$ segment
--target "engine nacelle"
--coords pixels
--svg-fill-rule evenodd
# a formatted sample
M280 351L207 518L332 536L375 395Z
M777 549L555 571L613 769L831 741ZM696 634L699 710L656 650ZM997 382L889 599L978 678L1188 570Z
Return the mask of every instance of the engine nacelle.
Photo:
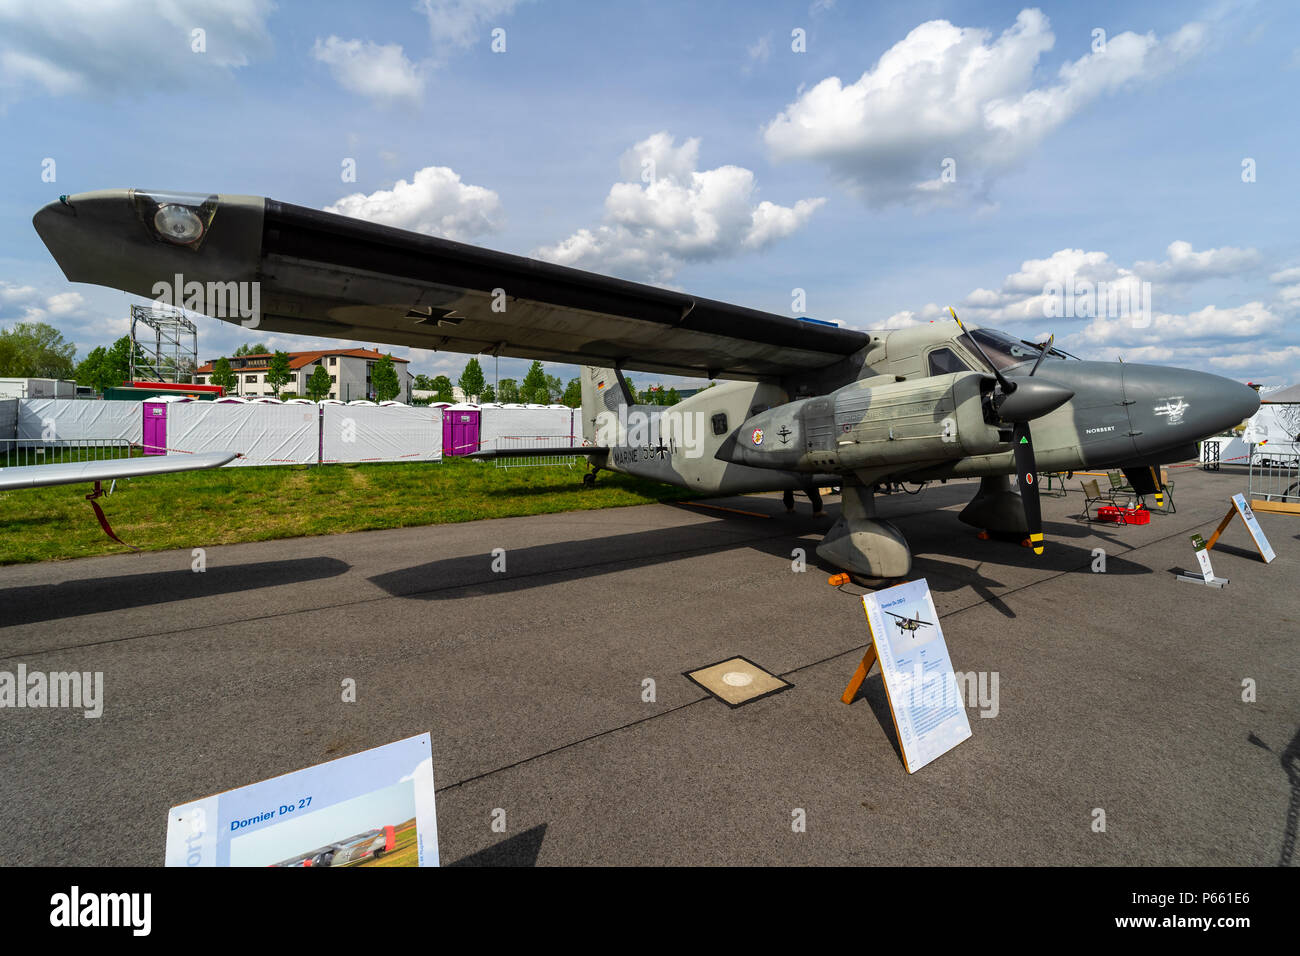
M752 466L803 472L848 472L896 464L938 461L991 453L1000 443L997 427L986 423L984 406L995 385L994 377L969 371L881 384L879 376L861 380L826 395L792 402L762 412L745 421L733 439L719 450L718 458Z

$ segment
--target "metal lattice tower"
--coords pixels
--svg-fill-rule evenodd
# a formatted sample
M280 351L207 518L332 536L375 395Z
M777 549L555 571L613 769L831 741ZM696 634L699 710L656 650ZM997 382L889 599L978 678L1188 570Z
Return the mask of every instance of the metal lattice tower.
M136 305L131 305L130 339L132 344L130 369L131 381L181 382L190 379L197 365L197 327L178 310ZM142 325L152 332L145 330L143 341L140 335Z

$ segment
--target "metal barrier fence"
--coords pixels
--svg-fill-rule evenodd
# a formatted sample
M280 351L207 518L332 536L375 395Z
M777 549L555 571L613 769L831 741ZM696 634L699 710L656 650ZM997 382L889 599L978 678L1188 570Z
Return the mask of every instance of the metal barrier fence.
M9 467L130 458L140 453L130 441L123 439L71 439L57 440L35 439L0 439L0 467Z
M576 444L574 437L567 435L559 436L502 436L484 445L491 445L494 450L504 453L514 448L525 449L569 449ZM526 457L511 458L502 456L494 459L497 468L515 468L524 467L559 466L571 468L576 464L585 463L585 458L581 456L559 454L547 455L534 453Z
M1252 500L1293 504L1300 504L1300 458L1284 453L1271 452L1264 448L1256 448L1251 456L1249 478L1249 495Z

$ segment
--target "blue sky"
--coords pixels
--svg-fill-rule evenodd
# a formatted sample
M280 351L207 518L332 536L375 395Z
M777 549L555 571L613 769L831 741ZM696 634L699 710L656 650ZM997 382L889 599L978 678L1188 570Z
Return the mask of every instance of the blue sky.
M808 314L858 328L892 328L933 319L950 303L969 319L1034 339L1050 333L1077 355L1190 366L1268 385L1300 381L1300 239L1296 238L1300 11L1284 3L1065 4L804 2L728 4L451 0L373 4L226 0L84 4L0 2L0 327L28 317L55 323L84 352L126 333L129 296L65 281L29 224L34 211L61 193L127 186L254 194L339 211L785 314L802 288ZM1088 289L1081 282L1150 295L1150 311L1049 318L1052 295ZM200 360L233 350L249 334L211 319L200 320ZM416 372L459 374L465 356L397 349ZM321 340L264 335L273 348L318 348ZM500 375L519 377L527 363L502 359ZM341 179L343 160L355 159L355 183ZM45 159L55 160L55 182L42 181Z

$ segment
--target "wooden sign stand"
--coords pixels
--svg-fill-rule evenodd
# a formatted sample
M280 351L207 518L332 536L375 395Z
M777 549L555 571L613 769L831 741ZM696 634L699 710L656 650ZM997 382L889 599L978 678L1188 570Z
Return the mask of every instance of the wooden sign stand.
M1218 526L1206 543L1206 551L1212 549L1214 545L1237 513L1236 505L1231 505L1224 519L1220 522Z
M876 662L877 654L874 641L869 645L857 669L841 697L842 702L851 705L867 675Z
M1275 555L1254 515L1253 507L1247 504L1243 494L1234 495L1228 511L1206 543L1205 549L1208 554L1232 520L1235 515L1240 514L1252 542L1260 554L1261 558L1266 564L1271 563Z

